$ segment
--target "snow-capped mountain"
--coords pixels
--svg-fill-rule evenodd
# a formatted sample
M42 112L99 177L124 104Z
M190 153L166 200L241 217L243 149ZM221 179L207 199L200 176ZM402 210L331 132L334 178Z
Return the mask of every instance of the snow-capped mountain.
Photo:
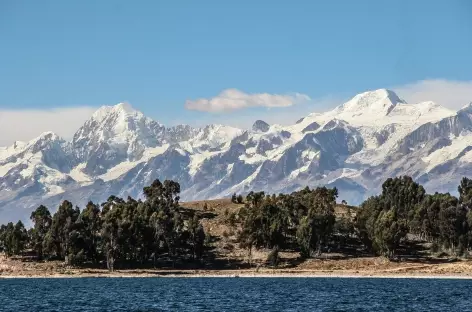
M455 192L461 177L472 173L472 104L456 112L432 102L408 104L392 91L382 89L358 94L347 102L326 113L312 113L290 126L271 125L258 119L250 129L238 129L221 125L210 125L200 129L185 125L166 127L124 103L100 108L76 133L71 141L65 141L50 131L29 142L15 142L12 146L0 148L0 220L28 219L31 210L41 203L54 210L62 200L68 199L81 207L89 200L98 202L106 200L109 195L140 197L142 188L156 179L172 179L181 183L183 200L215 198L256 190L271 192L289 192L304 186L328 185L339 188L340 197L355 205L368 196L377 193L382 182L389 177L406 174L420 182L430 191Z
M108 106L100 108L75 134L71 143L75 160L79 163L83 164L82 172L94 176L106 173L108 170L125 161L135 161L141 159L147 148L154 148L163 144L165 127L149 118L145 117L141 112L135 111L129 104L121 103L115 106Z

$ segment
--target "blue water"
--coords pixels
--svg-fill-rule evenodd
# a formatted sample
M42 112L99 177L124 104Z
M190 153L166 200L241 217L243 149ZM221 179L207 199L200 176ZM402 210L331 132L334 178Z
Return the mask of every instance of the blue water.
M472 280L419 279L317 278L71 278L67 279L0 279L0 311L260 311L422 311L472 311Z

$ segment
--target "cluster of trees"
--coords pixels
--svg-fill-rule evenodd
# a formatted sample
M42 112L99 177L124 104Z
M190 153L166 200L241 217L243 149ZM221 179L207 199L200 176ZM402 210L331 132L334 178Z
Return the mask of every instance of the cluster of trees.
M360 246L373 253L392 257L398 255L398 251L411 235L417 239L431 243L435 249L453 251L462 254L472 246L472 180L464 177L458 188L459 198L448 194L427 194L424 188L409 177L405 176L386 180L383 184L381 194L367 199L360 207L352 209L343 202L345 212L342 216L335 214L337 190L324 187L308 188L289 194L267 195L263 192L250 192L245 198L235 194L231 197L232 202L246 204L239 211L225 214L228 222L236 231L239 245L250 253L253 249L272 249L268 260L273 264L278 263L278 250L298 250L302 257L310 257L332 249L345 249ZM111 271L117 262L120 266L155 265L160 261L194 261L202 258L205 248L205 233L198 216L194 211L183 209L179 204L180 185L173 181L161 182L157 180L144 189L145 200L123 199L113 196L100 205L89 202L83 211L65 200L53 215L45 206L38 207L31 215L33 227L27 230L21 221L0 226L0 248L9 256L21 254L25 250L32 250L39 259L63 259L67 264L80 265L86 263L105 263Z
M269 248L274 249L269 256L271 262L277 262L277 251L284 249L298 249L303 257L309 257L315 254L320 254L323 247L326 247L335 232L345 235L351 235L350 231L338 228L344 224L351 224L350 217L341 218L342 222L336 222L335 211L336 199L338 195L336 188L330 189L323 187L313 189L308 188L289 194L267 195L263 192L251 192L247 195L245 205L236 216L229 216L234 226L239 228L238 239L240 246L250 252L254 248Z
M306 188L291 194L267 195L263 192L252 192L247 195L245 207L236 215L230 216L231 223L237 228L239 244L250 252L254 248L273 248L271 255L276 260L277 251L284 249L299 250L301 256L306 257L320 254L322 250L345 247L354 240L368 251L389 257L396 256L400 246L407 240L407 234L411 234L418 239L431 243L435 249L447 250L463 254L472 246L472 180L465 178L461 181L458 191L460 196L456 198L450 194L426 194L424 188L409 177L390 178L382 184L382 194L370 198L352 212L343 200L347 213L342 216L335 216L337 190L320 187L314 189Z
M108 269L113 270L116 263L125 266L143 265L166 259L174 263L178 260L184 261L201 259L204 249L205 233L196 214L183 211L179 204L180 184L167 180L162 183L158 179L144 189L145 201L137 200L130 197L126 200L113 196L99 206L91 202L82 210L65 200L53 215L44 205L39 207L30 215L34 226L27 231L21 221L16 224L11 223L0 226L0 247L9 256L21 254L27 248L33 250L39 259L63 259L67 264L80 265L86 262L93 263L106 262Z
M0 225L0 249L3 249L8 256L20 254L26 247L29 240L29 236L24 224L19 220L15 225L11 222L6 225Z
M371 197L361 205L356 218L356 224L358 231L359 237L365 244L381 254L393 256L408 233L415 235L421 239L431 243L436 249L449 250L462 254L472 246L472 180L463 178L458 188L459 198L448 193L444 194L437 193L433 194L427 194L422 186L416 183L408 176L388 180L382 185L382 192L379 196Z

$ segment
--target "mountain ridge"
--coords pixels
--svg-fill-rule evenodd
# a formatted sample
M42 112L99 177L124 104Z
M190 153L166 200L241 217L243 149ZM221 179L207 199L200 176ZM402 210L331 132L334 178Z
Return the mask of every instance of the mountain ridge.
M471 104L456 112L452 111L432 102L409 104L392 91L381 89L358 94L348 101L325 113L311 113L290 126L270 125L258 119L251 129L242 129L221 125L210 125L200 128L183 125L167 127L141 113L126 103L101 107L79 128L70 142L51 132L46 132L28 142L15 142L12 146L0 148L0 219L27 219L31 210L41 203L47 203L53 210L62 199L69 199L81 206L89 200L102 201L110 194L139 197L142 187L156 179L174 179L182 185L182 198L188 200L227 197L234 192L245 193L254 190L262 190L270 193L289 192L306 185L313 186L322 185L335 186L340 189L340 198L354 204L377 192L381 181L394 175L407 174L421 181L425 186L443 191L456 191L452 187L471 167L472 155L469 150L472 143L472 113ZM440 184L446 178L453 182Z

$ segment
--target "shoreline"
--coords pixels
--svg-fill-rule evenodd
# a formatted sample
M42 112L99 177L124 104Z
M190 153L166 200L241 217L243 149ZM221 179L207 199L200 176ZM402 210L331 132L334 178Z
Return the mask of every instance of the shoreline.
M356 278L383 279L472 279L472 275L464 274L443 274L411 273L413 274L380 272L376 273L372 272L360 272L356 273L350 272L316 272L318 271L296 273L292 272L239 272L235 271L229 272L218 272L168 271L158 271L154 272L132 273L121 272L107 273L88 273L66 274L52 274L0 275L0 279L39 279L96 278L347 278L351 279Z
M98 276L19 276L0 276L0 280L19 279L73 279L94 278L117 279L140 278L189 278L187 279L200 278L204 279L207 278L262 278L303 278L307 279L312 278L345 279L439 279L472 280L472 276L449 276L433 275L429 276L417 275L404 275L400 276L390 275L344 275L339 275L241 275L237 276L225 275L188 275L184 276L178 275L166 275L144 276L140 275L132 276L128 275Z

